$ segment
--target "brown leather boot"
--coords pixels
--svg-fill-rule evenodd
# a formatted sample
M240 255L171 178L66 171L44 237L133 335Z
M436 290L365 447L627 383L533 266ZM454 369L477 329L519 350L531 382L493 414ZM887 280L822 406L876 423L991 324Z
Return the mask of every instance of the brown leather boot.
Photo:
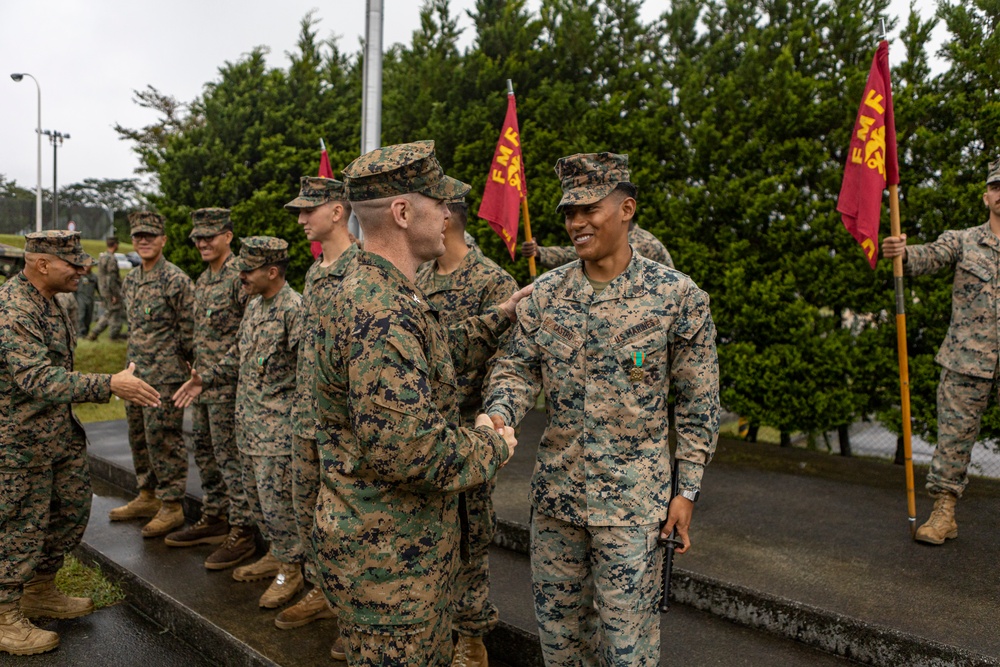
M277 628L285 630L301 627L315 621L334 617L335 615L322 592L319 588L313 588L296 604L280 612L275 619L275 624Z
M304 580L301 565L297 563L281 563L276 577L269 587L260 598L259 606L263 608L277 608L289 602L304 586Z
M256 552L255 534L253 528L240 526L232 526L226 539L221 546L208 556L205 562L205 568L214 571L227 569L253 556ZM258 578L274 575L270 574ZM255 579L247 579L251 581Z
M152 520L145 525L142 530L143 538L159 537L167 534L184 525L185 519L183 512L182 506L180 502L164 502Z
M339 633L333 645L331 646L330 655L334 660L342 661L346 661L346 654L344 646L344 641L342 636Z
M191 527L170 533L164 538L165 545L173 547L185 547L206 544L218 545L225 542L230 532L230 527L227 520L219 517L203 514L198 522Z
M459 635L453 656L452 667L488 667L488 657L487 652L481 637L471 637Z
M117 521L130 520L140 518L150 518L154 517L161 507L161 501L157 498L152 490L145 489L141 489L138 496L125 505L111 510L108 517L112 521Z
M943 492L937 496L933 510L927 522L918 528L913 539L922 542L935 545L943 544L945 540L957 538L958 534L958 528L955 519L955 509L957 501L957 496L949 492Z
M57 633L38 628L24 617L17 603L0 604L0 651L15 655L31 655L50 651L59 646L59 637Z
M62 592L55 586L55 573L50 574L36 574L34 578L25 585L22 597L20 601L20 608L23 614L29 618L38 618L42 617L58 619L68 619L88 615L94 611L94 606L91 598L69 597Z

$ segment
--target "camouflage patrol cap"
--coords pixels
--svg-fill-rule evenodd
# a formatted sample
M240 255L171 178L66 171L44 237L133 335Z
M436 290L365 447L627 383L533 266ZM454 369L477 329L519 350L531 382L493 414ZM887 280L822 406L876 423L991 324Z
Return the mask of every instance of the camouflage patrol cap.
M79 232L64 230L50 230L26 234L24 252L29 253L34 253L54 255L74 266L85 267L93 264L93 258L83 250Z
M990 162L988 168L988 174L986 180L986 185L996 182L1000 182L1000 159Z
M230 210L225 208L204 208L195 210L191 214L193 226L188 238L207 237L213 237L223 232L226 225L231 225Z
M148 211L139 211L130 213L128 217L130 224L130 235L142 233L158 235L164 235L164 218L158 214Z
M437 200L450 200L465 196L471 190L470 186L446 175L435 155L433 140L424 140L411 143L381 147L363 155L352 162L344 171L348 201L365 201L412 193L419 193Z
M236 261L236 269L242 272L249 272L267 265L281 262L288 259L288 245L286 241L274 237L264 236L256 236L241 239L241 246L240 253Z
M345 184L338 180L320 177L301 177L299 196L283 206L286 210L296 211L302 209L317 207L330 201L342 201L346 199Z
M565 205L582 205L595 203L605 198L621 183L629 183L628 155L603 152L601 153L577 154L559 159L555 166L555 171L561 181L563 196L555 211L560 212Z

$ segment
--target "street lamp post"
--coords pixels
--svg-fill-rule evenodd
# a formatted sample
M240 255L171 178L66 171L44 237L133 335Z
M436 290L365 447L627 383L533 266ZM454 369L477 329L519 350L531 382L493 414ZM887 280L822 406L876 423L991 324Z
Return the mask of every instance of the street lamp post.
M41 138L42 134L41 123L41 103L40 86L36 78L27 73L13 73L9 76L16 82L20 82L26 76L32 79L35 83L37 90L37 126L36 130L37 136L37 177L36 200L36 231L42 231L42 192L41 169Z
M68 133L64 134L58 131L46 130L42 133L49 137L53 147L53 229L58 228L58 201L57 178L57 150L62 144L64 139L71 139Z

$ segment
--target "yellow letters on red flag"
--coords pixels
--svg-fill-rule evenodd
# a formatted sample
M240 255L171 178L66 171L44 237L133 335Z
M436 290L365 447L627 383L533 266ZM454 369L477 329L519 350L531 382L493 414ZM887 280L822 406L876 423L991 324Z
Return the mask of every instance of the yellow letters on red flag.
M526 195L526 186L523 168L520 138L516 114L516 102L512 93L508 98L508 109L491 165L478 215L489 222L490 226L501 236L514 260L521 201Z

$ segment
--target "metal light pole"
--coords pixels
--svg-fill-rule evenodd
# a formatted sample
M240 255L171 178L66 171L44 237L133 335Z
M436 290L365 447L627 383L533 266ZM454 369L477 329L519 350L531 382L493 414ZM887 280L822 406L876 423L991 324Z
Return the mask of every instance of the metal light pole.
M362 122L361 139L361 155L381 146L382 77L383 61L383 35L384 13L383 0L367 0L366 13L366 25L363 72ZM349 221L349 229L359 239L364 238L357 219L353 212Z
M28 73L13 73L9 76L16 82L20 82L26 76L32 79L35 83L37 90L37 126L36 130L37 136L37 176L36 199L36 231L42 231L42 213L41 148L41 138L42 134L41 123L41 103L40 86L36 78Z
M46 130L42 133L49 137L53 147L53 229L58 229L58 201L57 178L57 150L62 144L64 139L70 139L70 134L64 134L58 131Z

